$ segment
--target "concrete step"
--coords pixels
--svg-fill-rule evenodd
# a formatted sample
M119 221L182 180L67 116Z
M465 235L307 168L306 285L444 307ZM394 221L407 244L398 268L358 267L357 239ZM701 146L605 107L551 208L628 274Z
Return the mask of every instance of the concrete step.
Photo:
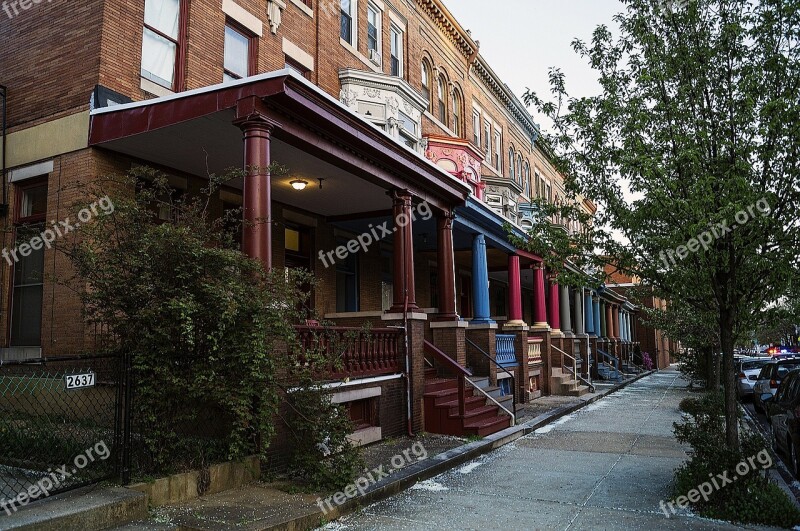
M147 518L147 497L143 493L120 487L112 487L91 486L61 494L33 503L9 515L0 516L0 530L27 530L58 531L66 529L85 531L108 529Z
M589 393L590 392L590 388L589 387L584 385L580 385L575 389L570 390L567 394L569 396L573 396L578 397L583 396Z

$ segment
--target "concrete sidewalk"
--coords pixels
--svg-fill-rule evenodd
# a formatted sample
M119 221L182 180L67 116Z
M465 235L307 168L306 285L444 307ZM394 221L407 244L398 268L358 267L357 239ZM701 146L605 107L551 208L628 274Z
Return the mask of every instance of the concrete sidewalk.
M415 439L399 438L366 449L369 468L383 464L388 467L390 456L396 455L419 441L423 443L429 454L428 458L414 463L373 485L361 496L355 497L327 512L322 510L318 500L329 495L303 494L291 493L288 485L259 483L195 500L176 506L160 508L152 511L148 520L129 524L118 529L181 529L204 530L240 529L248 531L312 529L329 522L371 503L390 496L511 442L543 426L592 403L628 385L649 373L618 384L600 385L596 393L578 397L544 397L524 406L522 414L527 421L480 440L469 442L457 438L437 436L421 436Z

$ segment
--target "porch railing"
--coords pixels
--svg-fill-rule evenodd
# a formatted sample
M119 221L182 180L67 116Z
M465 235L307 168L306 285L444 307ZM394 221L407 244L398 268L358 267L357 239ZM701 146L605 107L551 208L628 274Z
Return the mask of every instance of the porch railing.
M498 370L503 372L510 377L513 414L501 405L500 407L511 415L516 423L516 397L517 389L515 376L506 368L510 365L504 365L500 363L498 359L493 359L474 342L466 338L466 342L487 359L491 363L493 363L497 366ZM499 405L496 400L491 400Z
M528 363L536 362L540 362L542 359L542 346L543 340L540 338L528 338Z
M320 349L335 361L327 370L325 377L335 378L380 376L401 372L402 344L402 330L391 328L375 328L367 330L359 328L341 327L295 326L302 348L311 350Z
M514 366L517 364L515 347L515 335L496 334L496 360L499 365L504 367L509 366Z
M562 363L562 369L565 370L573 376L572 384L573 390L577 389L580 376L578 371L578 367L576 358L568 354L564 351L556 346L551 344L551 348L557 351L562 354L566 361L568 360L569 363Z

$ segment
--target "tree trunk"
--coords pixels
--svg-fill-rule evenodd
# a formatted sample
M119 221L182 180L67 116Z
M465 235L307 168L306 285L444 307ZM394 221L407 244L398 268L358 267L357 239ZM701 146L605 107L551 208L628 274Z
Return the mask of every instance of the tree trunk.
M720 313L720 338L723 355L721 372L724 386L726 429L726 442L729 449L740 452L738 421L738 406L734 366L734 343L731 312L723 309Z
M721 383L720 376L720 371L719 356L715 347L706 347L703 351L706 358L707 366L707 387L710 391L717 392L720 388Z

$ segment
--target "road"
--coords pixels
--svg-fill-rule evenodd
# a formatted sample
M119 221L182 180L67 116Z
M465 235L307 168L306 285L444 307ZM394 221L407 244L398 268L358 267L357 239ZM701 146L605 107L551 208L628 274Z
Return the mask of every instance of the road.
M776 452L776 454L781 460L780 466L776 467L778 473L789 486L790 489L799 502L800 500L800 481L793 477L790 471L789 460L788 456L784 453L780 453ZM756 421L758 427L767 440L771 440L771 434L769 422L764 414L756 412L753 403L751 399L745 399L742 404L752 418Z
M672 424L681 417L677 404L687 395L686 384L674 369L647 377L610 396L481 458L422 483L403 493L365 508L360 512L327 525L326 530L521 529L742 529L684 514L668 518L660 508L660 501L670 499L673 470L686 459L686 448L678 443L672 435Z

